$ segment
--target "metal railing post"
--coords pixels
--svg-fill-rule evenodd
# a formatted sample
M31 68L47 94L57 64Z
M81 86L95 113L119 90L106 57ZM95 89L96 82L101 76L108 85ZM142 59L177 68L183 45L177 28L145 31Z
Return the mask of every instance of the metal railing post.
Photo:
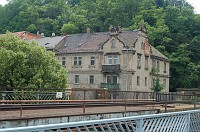
M196 93L194 91L194 110L196 110Z
M5 100L5 95L6 94L2 93L2 100Z
M154 98L155 96L155 94L154 96L155 92L153 92L153 110L155 107Z
M167 94L165 92L165 113L167 113Z
M187 130L185 131L190 132L190 113L188 113L187 116Z
M86 107L86 100L85 102L86 98L86 90L84 90L84 104L83 109L83 113L85 113L86 109L85 111Z
M127 108L127 101L125 97L125 112Z
M136 132L142 132L143 120L144 119L140 119L136 121Z
M22 103L21 102L20 113L20 117L22 117L23 111L22 107Z

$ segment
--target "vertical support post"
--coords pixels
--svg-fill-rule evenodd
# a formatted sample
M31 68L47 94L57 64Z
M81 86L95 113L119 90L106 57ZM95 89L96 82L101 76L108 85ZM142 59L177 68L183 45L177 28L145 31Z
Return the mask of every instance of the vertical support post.
M106 99L106 90L104 90L104 99Z
M165 113L167 113L167 94L165 92Z
M86 98L86 90L84 90L84 102L83 113L85 113L85 108L86 110L85 106L86 108L86 100L85 102Z
M143 119L138 119L136 122L136 132L142 132L143 130L142 129L143 123Z
M5 99L6 94L4 93L2 93L2 100L6 100ZM3 104L4 104L4 103L3 102Z
M21 96L22 97L21 100L24 100L24 89L22 87Z
M22 107L22 102L21 104L20 113L20 117L22 117L23 110Z
M125 110L126 112L127 104L127 99L125 97Z
M188 113L187 116L186 120L187 118L186 124L187 122L187 125L186 130L187 128L186 132L190 132L190 115L192 114Z
M196 93L194 91L194 110L196 110Z
M40 100L39 93L37 93L37 100ZM39 102L36 103L39 104Z
M155 107L154 98L155 96L155 94L154 96L155 92L153 92L153 110Z

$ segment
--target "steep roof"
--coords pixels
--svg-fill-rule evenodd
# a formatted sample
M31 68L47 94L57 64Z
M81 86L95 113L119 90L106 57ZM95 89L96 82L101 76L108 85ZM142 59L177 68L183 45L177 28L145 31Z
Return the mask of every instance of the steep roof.
M27 31L22 31L20 32L16 32L12 33L16 35L16 36L20 37Z
M153 56L162 58L167 60L169 59L165 56L152 46L150 46L151 48L151 55Z
M109 40L112 36L109 32L102 32L98 33L92 33L74 34L68 35L64 38L56 39L60 37L49 37L45 38L37 39L39 44L44 47L51 46L55 47L56 46L57 53L68 53L87 52L96 52L101 51L101 46ZM139 37L139 30L135 30L133 31L124 31L120 33L116 34L117 39L122 42L125 46L130 46L128 47L134 46L137 41ZM155 57L165 59L163 60L167 60L169 59L157 50L154 47L150 46L151 48L151 55ZM51 44L46 44L47 42ZM62 43L61 41L63 39ZM51 40L52 42L49 41ZM40 44L42 43L43 45Z
M34 41L36 41L39 45L44 47L48 49L54 49L56 45L62 41L66 36L57 36L53 37L46 37L32 40ZM29 43L31 40L27 40Z
M34 39L41 38L41 35L37 34L35 34L25 31L21 31L19 32L15 32L13 33L14 35L19 37L20 38L25 40L29 40ZM1 35L6 35L4 34L0 34Z
M65 40L62 44L58 46L57 50L61 53L79 52L94 52L99 50L101 45L108 41L111 36L109 32L101 32L99 33L92 33L76 34L68 35L65 39ZM133 46L137 40L138 35L138 31L123 31L123 33L118 33L117 38L125 45L129 46Z
M90 52L94 52L99 50L100 46L100 44L105 43L110 37L111 36L107 33L85 33L83 34L76 34L68 35L65 39L62 44L58 46L57 50L60 52Z
M119 33L119 35L117 36L119 40L127 46L134 46L138 38L138 35L139 31L137 30L133 30L135 31L123 31L123 33Z

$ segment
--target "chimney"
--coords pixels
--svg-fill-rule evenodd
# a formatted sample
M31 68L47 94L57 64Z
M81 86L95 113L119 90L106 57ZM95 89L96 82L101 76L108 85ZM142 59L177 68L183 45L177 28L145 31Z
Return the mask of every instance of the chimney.
M110 33L113 27L111 24L109 27L109 31Z
M90 28L87 28L86 31L86 33L90 33Z
M43 32L42 34L41 32L41 37L44 38L45 37Z
M52 37L55 37L55 33L52 33Z
M41 38L42 37L39 32L38 30L37 33L35 40L36 39Z
M66 36L68 34L65 32L61 35Z

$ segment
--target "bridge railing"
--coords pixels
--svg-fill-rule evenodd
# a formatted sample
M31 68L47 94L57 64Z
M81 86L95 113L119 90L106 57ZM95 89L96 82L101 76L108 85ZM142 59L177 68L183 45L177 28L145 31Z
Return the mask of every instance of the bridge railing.
M16 128L0 129L0 132L32 132L32 131L36 132L57 131L62 132L60 131L70 132L75 131L82 132L80 131L94 132L98 132L100 131L105 132L109 131L110 132L114 131L131 132L149 132L153 131L158 132L156 131L165 132L193 132L200 131L200 110L194 110L190 111L176 112L159 114L149 115L135 116L131 117L117 118L112 119L96 120L89 121L75 122L67 123L53 124L36 126L22 127Z

